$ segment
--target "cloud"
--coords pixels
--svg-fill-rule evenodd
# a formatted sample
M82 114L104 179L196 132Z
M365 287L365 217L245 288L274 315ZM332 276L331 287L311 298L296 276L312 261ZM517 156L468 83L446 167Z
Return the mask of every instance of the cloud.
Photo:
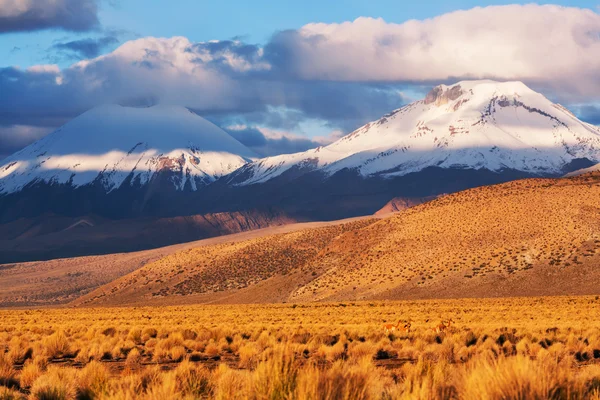
M204 115L240 113L263 114L271 107L284 107L295 111L298 116L323 119L341 124L355 126L403 104L404 99L397 89L383 88L369 84L349 82L308 82L279 80L273 77L260 49L240 43L226 42L192 43L184 37L168 38L144 38L127 42L111 53L87 60L82 60L63 70L46 66L24 70L12 67L0 69L0 91L8 95L0 97L0 123L25 122L18 120L19 116L29 119L47 118L57 114L74 116L96 105L107 103L138 105L158 102L185 105ZM266 118L275 119L279 117L273 115Z
M569 87L583 95L592 95L600 90L600 15L593 10L546 5L521 5L495 6L453 12L430 19L408 21L400 24L388 23L382 19L364 18L338 24L311 23L296 31L285 31L276 35L265 50L275 69L289 76L304 80L410 82L435 82L477 78L488 78L506 80L521 80L562 88Z
M114 36L104 36L99 38L87 38L64 42L54 44L51 49L58 52L59 57L69 59L76 59L78 60L88 58L94 58L101 54L104 49L119 42L118 38Z
M2 0L0 4L0 33L43 30L44 29L60 29L70 31L86 31L97 27L99 23L97 14L98 10L97 0Z
M46 135L50 132L50 128L26 126L20 125L14 125L10 126L0 126L0 160L1 160L13 153Z
M521 80L552 98L568 104L597 103L600 90L600 15L591 10L530 4L477 8L449 13L431 19L393 24L380 19L364 18L339 24L308 24L300 29L276 33L265 46L230 40L195 43L183 37L163 38L148 37L128 41L110 53L94 57L106 43L81 40L60 44L62 50L88 57L63 69L53 66L39 66L25 70L15 67L0 69L0 125L55 126L94 106L106 103L141 105L164 103L184 105L223 126L244 125L246 129L233 133L267 154L314 146L315 139L290 136L307 119L322 121L330 131L348 132L406 103L410 99L405 93L417 94L434 84L474 78ZM288 132L276 138L272 132Z
M330 136L323 136L312 139L290 132L275 130L262 127L251 127L243 125L235 125L224 128L228 133L257 154L263 157L301 152L328 144L341 137L341 131L333 131Z

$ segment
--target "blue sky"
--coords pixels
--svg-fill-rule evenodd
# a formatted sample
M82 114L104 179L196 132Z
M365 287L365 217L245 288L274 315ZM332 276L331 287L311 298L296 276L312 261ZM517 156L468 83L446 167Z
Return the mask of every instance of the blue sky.
M263 155L300 151L326 143L423 95L434 85L468 79L520 80L553 100L565 105L587 122L600 125L600 0L558 1L549 4L506 1L442 1L402 2L395 0L301 1L235 0L23 0L7 3L0 2L0 158L25 146L92 107L108 103L135 105L170 103L191 108Z

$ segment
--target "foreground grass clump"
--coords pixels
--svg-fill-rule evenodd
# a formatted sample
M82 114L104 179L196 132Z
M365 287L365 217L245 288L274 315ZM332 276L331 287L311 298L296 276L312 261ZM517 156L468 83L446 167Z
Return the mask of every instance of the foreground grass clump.
M0 311L0 399L213 399L600 399L600 320L600 300L595 297L563 297L492 300L464 300L327 304L211 306L110 309L73 309ZM400 320L411 321L411 331L385 333L382 324ZM438 333L433 328L450 317L454 322L450 328Z

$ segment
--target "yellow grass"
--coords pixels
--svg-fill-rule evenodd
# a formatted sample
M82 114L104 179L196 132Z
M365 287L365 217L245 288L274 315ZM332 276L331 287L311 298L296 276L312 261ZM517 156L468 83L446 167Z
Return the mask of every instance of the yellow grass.
M531 298L393 302L212 306L26 310L0 311L0 399L169 399L173 398L264 399L600 399L600 298L592 297ZM413 329L407 333L385 335L382 326L400 320L410 320ZM455 322L447 332L437 335L432 328L450 317Z

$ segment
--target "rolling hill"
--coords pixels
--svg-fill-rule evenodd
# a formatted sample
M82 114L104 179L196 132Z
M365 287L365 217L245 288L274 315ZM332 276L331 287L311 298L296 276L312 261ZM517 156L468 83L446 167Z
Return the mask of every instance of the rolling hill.
M599 293L598 281L600 272L596 267L600 259L600 208L596 202L600 192L600 174L588 174L573 178L559 179L527 179L450 194L403 211L384 219L363 219L342 224L256 238L238 242L191 248L161 258L76 300L78 305L169 304L207 302L289 302L450 297L484 297Z

